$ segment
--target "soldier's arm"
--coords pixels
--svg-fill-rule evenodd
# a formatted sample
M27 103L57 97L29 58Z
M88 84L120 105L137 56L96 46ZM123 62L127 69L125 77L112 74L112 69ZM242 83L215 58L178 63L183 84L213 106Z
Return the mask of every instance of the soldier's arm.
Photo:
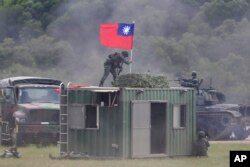
M210 145L209 141L206 139L206 146L209 147Z
M131 63L132 63L132 61L127 59L122 56L120 56L123 62L124 63L128 65Z

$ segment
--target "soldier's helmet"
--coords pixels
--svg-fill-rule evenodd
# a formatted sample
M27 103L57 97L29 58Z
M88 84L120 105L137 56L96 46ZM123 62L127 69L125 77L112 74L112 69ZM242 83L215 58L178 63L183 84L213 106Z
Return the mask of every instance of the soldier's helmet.
M124 57L128 57L128 52L126 51L122 51L121 53L123 56Z
M204 138L205 138L205 132L203 131L199 131L198 134L198 138L201 138L199 139Z
M192 71L192 77L197 77L197 72L196 71Z

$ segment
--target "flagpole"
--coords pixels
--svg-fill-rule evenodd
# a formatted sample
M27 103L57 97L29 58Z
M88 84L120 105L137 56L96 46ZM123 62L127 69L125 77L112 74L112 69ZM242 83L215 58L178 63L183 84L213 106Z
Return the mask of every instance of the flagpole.
M132 72L132 68L133 54L133 49L131 49L130 54L130 62L131 60L130 67L130 74ZM132 22L135 26L135 21L133 21ZM133 33L133 35L134 35L134 34ZM133 38L133 40L134 40L134 39Z
M132 67L133 53L133 49L131 49L130 54L130 62L131 60L130 67L130 74L132 71Z

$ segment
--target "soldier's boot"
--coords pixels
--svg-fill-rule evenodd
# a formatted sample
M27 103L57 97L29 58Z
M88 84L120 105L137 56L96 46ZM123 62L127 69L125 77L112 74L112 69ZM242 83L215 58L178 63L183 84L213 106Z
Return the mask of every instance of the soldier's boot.
M101 81L99 85L99 87L103 87L103 81Z

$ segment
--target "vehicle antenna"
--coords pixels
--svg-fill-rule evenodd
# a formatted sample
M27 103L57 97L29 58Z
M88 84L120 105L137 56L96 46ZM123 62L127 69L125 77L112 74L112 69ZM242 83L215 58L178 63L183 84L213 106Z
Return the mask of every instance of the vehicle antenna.
M212 78L210 78L209 81L210 88L212 88Z

